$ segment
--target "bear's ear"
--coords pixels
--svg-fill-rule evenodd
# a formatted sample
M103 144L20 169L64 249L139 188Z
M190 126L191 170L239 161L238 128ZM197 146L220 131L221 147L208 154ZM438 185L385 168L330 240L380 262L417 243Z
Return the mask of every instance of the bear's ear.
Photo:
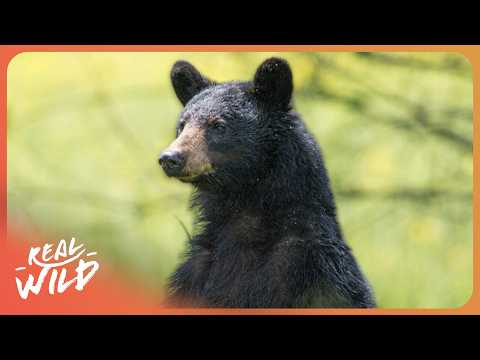
M289 64L285 60L278 58L269 58L260 65L257 70L254 77L254 90L257 97L271 106L284 108L288 108L291 99L293 88L293 84L292 73Z
M177 96L183 105L185 106L188 101L202 90L207 87L215 83L202 76L198 70L193 65L186 61L180 60L173 65L170 75L173 87Z

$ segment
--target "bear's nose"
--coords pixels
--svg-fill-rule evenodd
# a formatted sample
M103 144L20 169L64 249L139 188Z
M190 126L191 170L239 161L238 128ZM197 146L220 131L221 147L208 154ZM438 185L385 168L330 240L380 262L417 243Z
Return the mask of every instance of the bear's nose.
M159 163L164 170L168 176L176 176L180 174L184 166L184 158L180 152L176 151L167 151L162 153L159 159Z

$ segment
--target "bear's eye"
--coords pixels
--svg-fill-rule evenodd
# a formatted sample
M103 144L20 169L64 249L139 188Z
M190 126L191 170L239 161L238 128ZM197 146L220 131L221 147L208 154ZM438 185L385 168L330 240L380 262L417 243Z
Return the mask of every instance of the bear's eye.
M209 123L210 128L211 128L217 131L224 131L225 129L225 125L224 121L218 120L217 120Z
M183 130L185 126L185 121L183 121L179 123L178 128L178 133L181 133Z

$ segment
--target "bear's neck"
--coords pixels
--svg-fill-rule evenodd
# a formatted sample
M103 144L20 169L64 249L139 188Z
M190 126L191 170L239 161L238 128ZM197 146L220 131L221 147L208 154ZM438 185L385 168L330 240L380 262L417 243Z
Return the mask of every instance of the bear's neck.
M295 227L301 228L315 217L324 216L332 218L336 221L336 213L334 201L329 182L328 175L324 166L321 153L313 138L305 129L301 128L296 135L285 139L272 159L270 168L260 180L236 189L198 189L192 200L192 205L199 210L199 222L209 224L210 228L217 229L231 223L250 224L254 218L256 224L277 224L278 230L282 227L287 229Z

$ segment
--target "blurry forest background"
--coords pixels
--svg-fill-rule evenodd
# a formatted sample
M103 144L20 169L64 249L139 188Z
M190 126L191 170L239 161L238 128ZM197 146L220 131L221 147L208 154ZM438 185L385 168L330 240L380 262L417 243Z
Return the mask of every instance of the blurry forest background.
M10 224L32 224L52 235L52 241L74 237L96 251L110 266L151 290L161 289L170 273L180 260L186 237L179 220L192 230L192 215L188 208L190 186L167 178L158 166L157 156L173 139L176 120L181 107L171 87L169 73L172 64L179 59L189 60L208 77L220 81L251 79L259 63L271 55L282 56L290 62L294 75L296 107L322 147L336 198L341 224L347 240L372 284L381 307L459 307L469 299L472 289L472 83L470 64L462 55L451 53L239 53L22 53L12 60L8 73L8 215Z

